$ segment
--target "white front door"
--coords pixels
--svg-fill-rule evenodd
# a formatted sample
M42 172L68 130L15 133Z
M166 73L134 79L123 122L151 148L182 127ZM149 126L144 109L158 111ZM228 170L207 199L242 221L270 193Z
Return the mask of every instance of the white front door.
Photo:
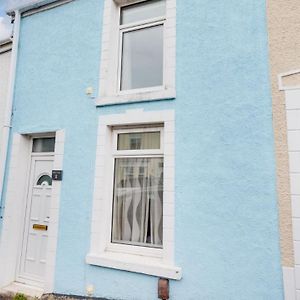
M51 175L53 166L53 156L35 156L33 155L31 159L30 177L28 189L26 212L23 241L22 246L20 262L18 281L42 286L44 282L46 263L47 243L49 226L52 185Z

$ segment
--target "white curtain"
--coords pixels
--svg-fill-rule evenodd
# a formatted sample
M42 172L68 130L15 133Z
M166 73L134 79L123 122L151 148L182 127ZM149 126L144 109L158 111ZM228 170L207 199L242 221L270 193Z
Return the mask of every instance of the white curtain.
M160 147L160 133L159 131L156 131L152 132L144 132L126 133L122 133L118 135L118 150L127 150L148 149L159 149Z
M145 246L150 245L160 247L162 246L162 238L163 186L163 158L117 158L115 162L115 174L113 208L112 241L117 242L140 245L144 244Z

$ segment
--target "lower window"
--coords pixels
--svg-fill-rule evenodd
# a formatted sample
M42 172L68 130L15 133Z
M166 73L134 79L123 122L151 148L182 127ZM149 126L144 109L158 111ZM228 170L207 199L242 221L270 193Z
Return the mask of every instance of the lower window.
M142 155L138 156L137 152L134 157L117 157L114 161L115 165L114 172L113 210L112 227L112 242L131 245L161 248L163 247L163 157L146 157Z
M90 264L175 279L181 279L181 269L174 265L174 111L147 112L141 111L129 111L123 114L101 116L99 127L96 165L95 188L92 227L91 248L86 260Z

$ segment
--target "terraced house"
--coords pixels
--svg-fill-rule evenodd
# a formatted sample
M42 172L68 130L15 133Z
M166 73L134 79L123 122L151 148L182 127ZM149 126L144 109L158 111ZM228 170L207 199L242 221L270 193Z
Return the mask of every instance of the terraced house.
M20 292L31 295L58 294L128 300L143 299L220 299L255 300L300 299L300 165L299 64L300 42L296 34L299 12L296 0L249 1L181 0L44 0L21 2L6 8L14 23L12 52L0 48L0 77L0 103L0 123L3 129L1 149L0 178L1 203L0 226L0 288L4 291ZM11 55L7 72L2 66L2 55Z

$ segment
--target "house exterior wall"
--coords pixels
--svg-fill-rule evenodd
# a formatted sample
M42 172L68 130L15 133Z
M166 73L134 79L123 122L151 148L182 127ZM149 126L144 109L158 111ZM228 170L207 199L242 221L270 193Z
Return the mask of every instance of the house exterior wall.
M175 109L175 174L175 263L183 269L183 279L170 282L171 299L283 299L283 293L278 234L278 225L274 151L272 125L272 106L268 70L266 14L265 2L244 0L225 2L206 0L177 0L177 15L176 100L96 107L93 100L85 95L85 89L91 85L97 90L102 88L98 86L103 10L103 1L93 0L77 0L63 6L26 17L22 19L15 91L13 124L12 133L52 132L61 129L65 130L64 175L61 189L60 210L56 259L54 293L85 295L87 285L92 284L95 288L95 296L128 300L157 298L157 277L93 266L84 263L89 250L98 120L103 115L122 113L129 109L143 109L147 111Z

